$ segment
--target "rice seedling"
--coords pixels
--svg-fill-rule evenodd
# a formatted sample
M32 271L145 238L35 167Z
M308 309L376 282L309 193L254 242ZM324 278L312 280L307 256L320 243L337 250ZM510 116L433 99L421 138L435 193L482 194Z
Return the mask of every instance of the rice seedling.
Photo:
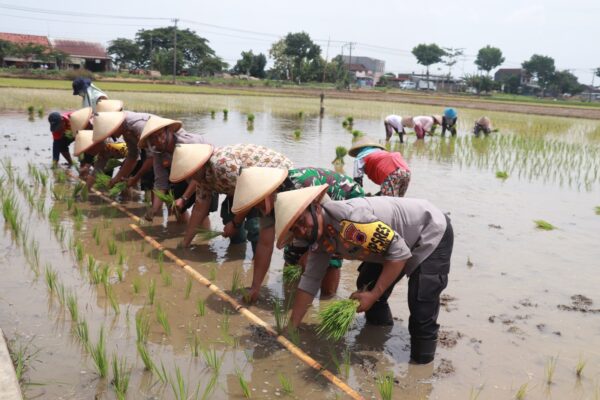
M223 119L226 120L227 120L228 116L228 109L223 109Z
M192 336L192 341L191 339L190 347L192 355L192 357L198 357L200 354L201 344L200 339L197 333L195 331Z
M341 362L338 358L334 350L330 349L331 358L339 374L340 374L346 378L348 378L350 371L351 359L351 355L350 350L347 346L342 353L342 357Z
M210 270L209 273L209 280L214 281L216 280L217 275L217 271L216 266L213 265Z
M212 110L210 111L211 119L215 119L216 111L214 110Z
M154 279L151 279L148 288L148 301L150 305L153 305L155 300L156 288L155 282Z
M199 386L197 389L195 395L189 393L189 389L186 385L185 381L182 375L180 368L176 364L175 369L175 375L176 373L175 379L169 379L169 383L172 389L174 396L176 400L187 400L191 398L196 398L199 390Z
M236 370L236 372L242 393L245 398L251 398L251 391L249 387L249 382L244 378L243 373L242 371L238 370Z
M72 193L71 196L73 198L77 198L83 189L83 188L87 186L82 182L77 182L73 187Z
M107 243L107 246L109 255L116 255L118 250L117 245L114 239L112 238L110 238Z
M76 322L79 320L78 317L79 316L78 311L78 307L77 298L75 294L71 292L67 296L66 302L71 318L72 322Z
M55 183L65 183L67 180L67 176L64 170L62 169L57 169L54 174L54 179Z
M547 384L547 385L551 385L553 383L553 379L558 359L558 355L554 357L549 357L549 358L545 366L545 380Z
M140 292L141 282L140 278L138 277L137 277L133 279L132 286L133 292L134 294L138 294Z
M283 280L285 284L291 284L295 283L299 281L301 276L302 276L302 268L297 265L289 264L284 266L283 271Z
M166 311L162 308L161 304L158 304L156 308L156 314L157 320L161 325L166 335L168 336L171 334L171 330Z
M357 309L359 305L358 300L348 299L336 301L327 306L319 312L320 323L317 329L318 334L332 340L337 341L344 337L355 318Z
M294 130L293 134L295 139L297 140L301 138L302 132L300 129L295 129L297 130Z
M126 258L124 253L123 250L124 249L120 249L118 256L117 264L120 266L123 266L125 263ZM122 280L122 276L119 280L121 281ZM121 270L122 272L122 269Z
M550 223L544 220L535 220L533 221L536 225L536 228L542 230L550 231L556 229L556 227Z
M75 244L74 248L75 252L76 260L81 263L83 261L84 257L84 251L82 242L78 240Z
M218 356L216 350L213 348L209 349L202 349L203 358L208 368L212 370L215 375L218 375L222 364L223 358Z
M201 228L197 230L197 235L201 240L206 241L212 240L214 238L220 236L222 236L223 232L221 231L217 231L206 229Z
M27 107L28 114L34 114L35 110L35 107L32 105L31 105Z
M39 118L43 118L44 114L44 107L39 107L37 111L38 112L38 116Z
M74 333L76 337L80 342L82 344L86 347L89 347L89 334L88 325L86 320L82 320L77 322L74 328Z
M90 345L89 351L95 364L97 370L99 374L102 378L106 377L108 372L108 358L106 350L106 346L104 334L104 328L101 326L98 341L95 345Z
M352 130L353 141L354 141L363 136L364 136L364 133L362 131L358 130Z
M30 347L32 342L33 338L26 343L17 343L16 339L9 341L8 346L8 350L13 364L15 368L16 377L19 382L23 382L25 374L29 368L30 363L34 360L36 356L39 352L39 350L31 351Z
M283 332L285 327L287 326L288 318L287 310L283 306L279 299L275 299L273 302L273 308L276 326L276 331L280 334Z
M304 112L303 111L299 111L298 114L298 118L301 119L303 118L304 114Z
M291 395L293 392L293 386L291 382L288 377L286 377L282 372L278 373L278 379L280 383L281 387L281 388L286 395Z
M469 395L469 400L477 400L481 394L483 390L483 385L477 388L471 387Z
M144 365L145 370L150 371L152 371L156 369L154 362L153 362L149 353L147 347L144 342L137 341L136 343L136 347L139 355Z
M108 193L107 193L109 197L116 197L127 189L127 183L125 182L117 182L113 187L109 189Z
M48 178L48 174L45 172L41 172L38 174L39 180L39 181L43 187L45 187L47 186Z
M253 113L249 113L248 115L247 113L247 123L249 124L253 124L255 119L255 115Z
M520 386L515 395L515 399L518 400L524 400L528 390L528 383L525 383Z
M40 197L36 203L36 209L39 215L44 216L45 212L45 199L44 197Z
M242 285L241 273L239 269L236 268L233 272L232 275L231 287L231 291L233 294L237 294L240 289Z
M496 178L500 179L505 180L509 177L508 173L505 171L496 171Z
M48 214L48 218L51 225L55 226L59 224L59 219L60 217L58 212L56 209L52 208L49 212Z
M141 312L137 314L135 319L136 323L136 337L138 342L146 343L149 334L150 326L150 319L148 314Z
M52 294L53 293L54 293L57 288L57 274L48 264L45 269L45 278L48 288Z
M600 215L600 206L596 206L595 209L595 213L596 215Z
M94 186L97 190L101 191L105 191L109 190L110 183L111 177L101 172L100 172L95 175L95 181Z
M127 358L123 357L119 359L116 354L113 354L112 361L112 368L113 376L112 383L115 389L116 395L118 400L124 400L128 389L131 373L131 369L127 362Z
M106 290L106 294L110 304L114 311L116 315L120 314L120 308L118 300L115 292L112 286L108 285L109 286L105 286Z
M394 376L392 372L387 372L383 375L379 375L376 379L376 384L377 388L382 400L391 400L392 396L394 381Z
M293 326L289 325L288 328L288 336L289 340L297 346L300 346L300 334L299 329L295 329Z
M340 163L338 164L344 165L344 158L347 154L347 149L343 146L337 146L335 150L336 156L332 163L333 164Z
M192 285L192 279L187 277L185 290L184 295L185 300L189 299L191 293Z
M576 365L575 371L578 379L581 378L583 371L587 363L586 359L585 361L580 355L580 357Z
M161 273L161 277L163 282L163 285L166 287L171 286L172 282L172 277L170 273L165 270L164 269Z
M199 316L204 316L206 312L206 307L205 300L200 298L199 300L198 298L196 305L197 311Z
M213 374L211 378L207 384L206 385L201 397L201 400L205 400L209 398L214 392L217 386L218 380L218 376Z
M229 329L230 323L229 325L230 312L227 308L223 308L223 317L221 321L220 327L222 332L225 336L229 334Z

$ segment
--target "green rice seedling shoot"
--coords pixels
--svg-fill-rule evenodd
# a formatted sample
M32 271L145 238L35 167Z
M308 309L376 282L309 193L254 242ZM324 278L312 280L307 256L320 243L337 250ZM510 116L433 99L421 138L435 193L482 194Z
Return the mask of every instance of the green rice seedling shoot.
M537 229L549 231L556 229L556 227L550 223L544 220L534 220L534 222L536 225Z
M288 284L292 284L298 282L303 272L301 267L297 265L291 264L289 264L284 266L283 271L283 279L284 283Z
M376 379L376 384L377 388L382 400L391 400L392 396L394 381L394 376L392 372L388 372L383 375L379 375Z
M100 377L105 378L108 372L108 361L103 327L101 327L100 330L98 341L95 345L91 344L89 351L95 364Z
M131 373L131 369L127 363L127 359L123 357L119 359L116 354L113 354L112 361L112 366L113 378L112 383L115 389L116 394L118 400L124 400L128 389Z
M332 340L337 341L344 337L356 317L356 311L359 305L358 300L348 299L344 299L332 303L319 312L319 316L320 322L317 331L318 334Z
M166 335L170 337L171 331L171 330L166 311L164 310L160 304L158 304L156 310L157 321L161 324Z

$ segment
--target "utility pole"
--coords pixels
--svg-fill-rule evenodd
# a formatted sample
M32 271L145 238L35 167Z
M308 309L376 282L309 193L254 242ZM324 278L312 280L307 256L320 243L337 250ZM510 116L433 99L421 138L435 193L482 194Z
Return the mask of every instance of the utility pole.
M352 51L353 45L356 43L350 42L349 43L349 69L348 67L350 73L350 68L352 63ZM348 87L348 91L350 91L352 82L350 81ZM350 74L349 72L349 74L351 80L351 72Z
M600 69L592 69L592 79L591 86L589 92L589 101L591 104L592 100L592 93L594 89L594 81L596 74L596 73L600 71Z
M176 17L174 20L173 18L174 26L174 37L173 44L174 42L173 49L173 83L175 86L176 82L176 69L177 49L177 26L178 20Z

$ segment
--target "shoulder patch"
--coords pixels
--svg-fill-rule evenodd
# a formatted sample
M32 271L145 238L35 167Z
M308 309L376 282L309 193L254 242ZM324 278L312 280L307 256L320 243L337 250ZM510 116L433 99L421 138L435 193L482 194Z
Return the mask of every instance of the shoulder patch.
M386 224L380 221L376 221L371 223L358 223L343 219L340 223L340 228L339 236L345 241L361 247L370 252L375 253L382 253L387 250L395 234L392 228Z

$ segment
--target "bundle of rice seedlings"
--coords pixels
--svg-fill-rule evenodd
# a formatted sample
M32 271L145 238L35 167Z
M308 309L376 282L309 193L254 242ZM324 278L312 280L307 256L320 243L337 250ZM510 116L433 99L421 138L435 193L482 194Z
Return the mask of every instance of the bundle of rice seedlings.
M284 283L289 284L291 284L299 281L302 274L302 269L300 266L296 265L285 265L283 269L283 279Z
M347 154L347 149L343 146L337 146L335 152L336 152L336 156L332 163L333 164L335 164L337 162L341 163L339 164L344 164L344 158Z
M101 191L104 191L109 190L109 186L111 178L111 177L101 172L99 172L95 177L95 188Z
M509 175L508 174L506 171L497 171L496 173L496 177L499 179L507 179Z
M356 300L352 299L344 299L332 303L319 312L320 323L317 329L318 334L334 341L338 341L344 337L355 318L357 309L360 303Z
M537 228L542 230L546 230L548 231L556 229L556 227L550 223L546 221L542 220L534 220L534 224L535 223Z
M300 129L296 129L293 133L294 134L294 138L296 139L300 139L302 133Z
M120 194L124 191L125 191L127 187L127 183L125 182L120 182L116 184L108 191L108 196L110 197L114 197Z
M207 241L208 241L214 238L222 235L224 233L221 231L215 231L207 229L201 228L200 227L197 234L202 240Z
M78 182L74 187L72 193L72 198L77 198L77 197L85 186L86 185L82 182Z
M353 141L354 141L359 138L365 135L364 134L362 131L358 130L353 130L352 133L353 137Z

